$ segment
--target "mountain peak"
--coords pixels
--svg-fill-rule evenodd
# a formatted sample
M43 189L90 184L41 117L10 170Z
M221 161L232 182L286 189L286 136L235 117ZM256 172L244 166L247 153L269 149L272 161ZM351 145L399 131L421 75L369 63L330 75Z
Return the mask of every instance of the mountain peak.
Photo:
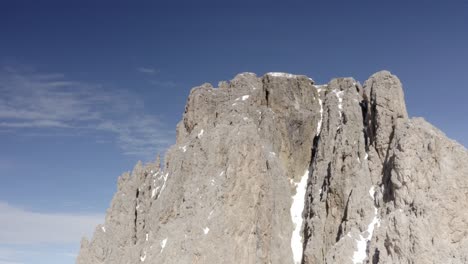
M408 119L401 81L387 70L373 74L363 85L352 78L335 78L325 85L317 85L307 76L282 73L268 73L260 77L252 73L240 73L233 80L220 82L218 89L207 83L191 90L182 121L177 125L177 143L167 151L162 169L158 162L137 165L132 173L121 176L104 224L97 228L91 241L83 240L77 264L114 263L424 263L468 262L468 233L468 217L464 208L468 198L461 187L468 186L468 153L463 147L447 138L422 119Z

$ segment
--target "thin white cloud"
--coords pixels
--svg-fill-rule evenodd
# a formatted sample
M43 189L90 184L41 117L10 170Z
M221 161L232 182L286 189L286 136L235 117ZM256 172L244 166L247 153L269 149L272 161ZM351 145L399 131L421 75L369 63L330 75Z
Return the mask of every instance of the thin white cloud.
M78 134L98 132L106 132L112 134L125 154L130 154L148 157L153 156L157 152L162 152L173 142L174 134L171 130L167 129L159 119L153 116L145 114L144 103L139 97L123 89L117 89L107 90L99 84L91 84L67 79L63 74L55 73L39 73L33 70L23 71L4 67L0 72L0 131L22 132L22 135L45 134L50 133L55 135L56 131L49 131L53 129L60 129L60 133ZM148 71L157 71L153 69L144 69ZM77 133L78 129L83 133Z
M0 229L0 244L52 244L75 243L80 240L83 236L90 236L96 226L104 221L104 215L96 214L80 214L46 213L34 212L12 206L4 202L0 201ZM0 256L8 256L8 252L2 252L0 249Z
M46 127L69 128L70 126L66 124L59 121L51 120L31 120L33 121L23 122L0 122L0 127L11 128L35 128Z
M177 86L177 84L175 82L171 81L164 81L154 80L150 80L150 83L156 86L158 86L164 88L172 88Z
M136 69L138 70L136 71L138 71L145 74L154 75L160 72L159 71L159 70L154 68L144 67L140 67Z

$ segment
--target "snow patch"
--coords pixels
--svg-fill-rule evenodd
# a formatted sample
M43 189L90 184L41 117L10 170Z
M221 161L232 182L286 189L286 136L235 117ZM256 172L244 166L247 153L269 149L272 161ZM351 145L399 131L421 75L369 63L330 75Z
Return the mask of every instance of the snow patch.
M223 171L221 171L219 175L219 176L223 176L225 172Z
M211 230L207 227L206 226L203 230L203 231L205 235L209 233L208 232Z
M331 92L335 93L336 96L338 100L338 106L340 118L342 117L342 107L343 109L342 104L343 98L342 98L344 91L338 91L335 89Z
M167 179L169 175L169 173L166 173L164 176L164 182L162 187L161 188L160 195L162 192L165 188Z
M198 134L198 138L201 138L202 134L203 136L204 131L202 128L201 130Z
M366 153L364 159L367 160L368 158L368 153Z
M105 234L106 230L105 226L101 226L101 229Z
M353 264L362 264L367 256L367 243L371 240L375 226L375 225L380 226L380 220L378 217L378 212L377 208L374 208L374 215L375 215L372 221L368 226L368 229L366 230L367 236L363 236L364 232L359 235L359 239L356 239L357 245L357 249L354 253L353 258Z
M296 75L286 73L278 72L270 72L268 73L267 74L267 75L277 77L294 78L295 78L298 76Z
M375 226L380 227L380 220L378 216L378 210L374 205L374 217L370 224L369 224L367 229L366 231L359 234L359 238L357 240L356 238L357 245L357 249L354 253L352 258L353 264L362 264L367 257L367 245L370 240L371 240L375 227ZM373 201L374 199L375 189L373 185L369 190L369 194L371 197Z
M152 190L151 198L154 198L156 196L156 192L158 191L160 187L158 185L158 187Z
M143 263L146 259L146 251L144 251L144 255L142 256L140 256L141 263L142 261Z
M160 242L161 249L160 253L162 253L162 251L163 251L165 247L167 242L167 238L166 238Z
M149 238L149 234L147 233L146 233L146 240L147 242Z
M369 194L372 199L374 199L375 190L374 186L370 186L372 187L369 189Z
M240 97L239 97L234 100L235 101L239 101L240 100L244 101L248 99L250 95L245 95ZM233 105L236 104L235 102ZM255 90L255 87L254 88Z
M316 135L318 136L320 134L323 120L323 104L321 99L319 97L320 113L320 119L317 125L317 133Z
M305 201L305 196L309 172L310 171L306 170L299 183L295 183L296 187L296 194L292 197L293 201L291 207L290 212L294 228L291 239L291 247L293 252L293 256L294 264L300 264L302 260L303 248L303 240L301 232L303 221L302 213L303 213Z
M180 149L184 152L186 152L187 148L187 146L182 146L184 147L179 147L179 149Z
M210 219L214 211L215 210L211 210L208 216L208 219Z
M248 120L248 117L243 117L243 120L246 121Z

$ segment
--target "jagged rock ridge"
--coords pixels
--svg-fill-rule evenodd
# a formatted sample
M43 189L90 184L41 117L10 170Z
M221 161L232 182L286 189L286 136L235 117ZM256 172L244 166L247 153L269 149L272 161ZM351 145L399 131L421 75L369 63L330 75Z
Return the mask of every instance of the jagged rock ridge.
M229 82L221 82L218 89L206 84L191 90L182 121L177 125L177 143L167 151L162 169L159 161L145 165L137 164L132 173L126 173L119 178L117 192L107 213L104 225L98 226L91 241L83 239L77 264L114 263L370 263L468 263L468 175L468 154L466 149L420 118L408 119L401 83L398 78L385 70L371 76L363 85L351 78L334 79L325 85L315 85L313 80L305 76L277 73L269 73L261 77L251 73L241 73Z

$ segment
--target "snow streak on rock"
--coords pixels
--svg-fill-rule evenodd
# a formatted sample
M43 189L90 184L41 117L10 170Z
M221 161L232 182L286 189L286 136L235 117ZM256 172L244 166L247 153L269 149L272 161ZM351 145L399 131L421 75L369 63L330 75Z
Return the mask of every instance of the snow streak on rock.
M303 239L301 230L303 222L303 216L302 216L304 208L306 188L309 174L309 170L307 170L301 179L299 183L294 183L296 186L296 193L293 197L292 196L293 200L290 211L292 220L294 227L291 239L291 246L293 254L293 259L295 264L300 264L302 260L303 246Z
M317 126L317 131L316 135L318 136L320 134L323 121L323 104L321 99L319 97L320 113L320 119Z
M357 245L357 249L354 253L352 260L353 260L353 264L362 264L367 257L367 247L368 243L372 238L373 233L376 225L380 227L380 220L378 216L378 210L374 205L374 217L370 224L368 226L367 230L364 232L360 234L358 239L356 239ZM375 192L374 186L372 186L369 191L369 194L371 197L373 201Z

